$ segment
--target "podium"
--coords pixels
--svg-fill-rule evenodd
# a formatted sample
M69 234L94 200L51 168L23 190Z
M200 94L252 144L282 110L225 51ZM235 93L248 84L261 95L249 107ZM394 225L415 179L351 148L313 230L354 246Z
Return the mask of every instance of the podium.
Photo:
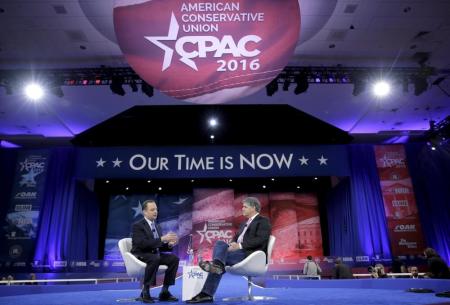
M190 299L197 295L202 289L207 277L208 273L204 272L200 267L196 266L183 266L182 285L182 302Z

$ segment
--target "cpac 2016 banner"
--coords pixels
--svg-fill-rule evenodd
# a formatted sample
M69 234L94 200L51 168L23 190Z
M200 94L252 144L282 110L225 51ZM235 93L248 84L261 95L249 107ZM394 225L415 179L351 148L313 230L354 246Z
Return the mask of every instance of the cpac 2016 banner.
M49 156L47 150L28 150L19 152L13 186L8 210L5 219L0 222L0 242L2 246L0 253L0 259L9 263L4 267L29 267L28 262L32 260L37 232L42 201L43 201Z
M127 61L141 78L167 95L180 99L201 103L219 103L252 94L263 87L278 75L290 59L299 38L300 26L300 9L297 0L224 0L220 1L190 0L115 0L114 15L114 23L117 39Z
M142 218L141 203L148 199L155 199L158 203L158 222L161 226L164 234L170 231L177 232L179 239L178 245L174 248L174 252L185 262L188 258L188 247L194 251L194 263L201 259L211 259L214 243L219 240L230 242L239 228L239 224L246 220L242 215L242 200L248 196L256 196L262 204L261 214L269 218L272 225L272 233L276 238L276 245L272 257L272 270L298 270L302 267L304 258L308 255L319 257L323 256L322 238L317 197L313 194L301 194L286 192L255 194L239 193L230 188L216 189L197 188L190 193L171 194L125 195L115 195L110 198L108 225L105 247L105 260L122 260L117 245L119 239L129 236L132 223Z
M388 227L393 255L421 254L424 248L424 241L413 189L412 184L407 165L405 152L403 145L378 145L374 147L377 165L380 178L381 187Z

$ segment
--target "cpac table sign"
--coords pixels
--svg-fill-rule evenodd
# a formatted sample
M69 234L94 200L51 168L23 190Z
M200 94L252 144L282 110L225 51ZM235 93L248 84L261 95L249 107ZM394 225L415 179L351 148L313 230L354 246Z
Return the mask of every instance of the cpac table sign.
M143 80L171 97L198 103L221 103L237 98L249 95L261 89L278 75L289 61L299 38L300 26L300 11L298 0L224 0L220 1L190 0L183 1L175 0L115 0L114 9L114 23L117 39L126 59L130 65Z

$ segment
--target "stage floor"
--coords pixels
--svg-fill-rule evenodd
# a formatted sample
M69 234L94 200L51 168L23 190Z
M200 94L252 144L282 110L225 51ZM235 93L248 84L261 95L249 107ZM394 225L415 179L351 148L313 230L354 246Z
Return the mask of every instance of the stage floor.
M315 288L304 288L310 281L292 281L289 287L255 288L253 294L275 297L275 300L265 301L258 301L257 304L272 305L294 305L298 304L305 305L359 305L363 304L372 305L396 305L400 304L409 305L444 304L450 304L450 299L437 297L432 293L413 293L407 292L403 289L357 288L335 288L319 287L319 282ZM12 295L0 297L0 305L10 305L14 304L27 305L75 305L90 304L95 305L128 304L142 304L138 302L127 301L123 300L137 297L140 292L135 282L136 289L130 289L129 285L96 285L96 291L86 291L82 285L67 285L74 291L68 292L46 292L43 285L41 293L31 294ZM246 281L241 277L225 275L220 287L215 297L215 304L248 304L248 302L223 302L222 298L227 297L242 296L246 294ZM172 287L171 292L181 299L181 281L177 280L176 286ZM0 292L6 289L11 292L15 289L25 290L31 286L26 287L2 286ZM156 288L151 291L152 296L157 296L160 290ZM386 280L386 285L391 286L396 279ZM416 280L416 288L421 287L420 283L428 280ZM322 280L324 287L332 281ZM118 299L124 302L117 303ZM356 282L365 280L352 280ZM448 281L449 287L450 291L450 281ZM185 303L181 301L177 303Z

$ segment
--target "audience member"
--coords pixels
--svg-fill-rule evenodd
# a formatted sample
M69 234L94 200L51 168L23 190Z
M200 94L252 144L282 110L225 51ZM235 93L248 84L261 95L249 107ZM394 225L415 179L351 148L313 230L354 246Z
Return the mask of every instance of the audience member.
M425 248L424 254L427 259L428 263L428 271L426 275L426 276L430 278L443 279L450 279L450 273L449 269L447 265L435 250L431 248L427 248L426 250Z
M369 267L369 272L371 272L371 277L374 278L387 278L387 274L385 272L384 266L381 264L377 264L373 267Z
M308 256L307 257L307 262L304 264L303 273L305 275L313 277L316 277L321 274L322 271L320 267L313 259L311 255L310 255Z
M415 279L423 278L424 277L419 275L418 267L414 266L411 266L409 269L410 274L411 272L410 278Z
M34 273L30 273L29 277L29 281L30 280L34 281L37 280L36 274ZM37 285L37 282L28 282L27 285Z
M335 263L335 265L333 269L332 276L333 279L352 279L353 277L351 270L347 265L343 263L341 258L336 258Z

